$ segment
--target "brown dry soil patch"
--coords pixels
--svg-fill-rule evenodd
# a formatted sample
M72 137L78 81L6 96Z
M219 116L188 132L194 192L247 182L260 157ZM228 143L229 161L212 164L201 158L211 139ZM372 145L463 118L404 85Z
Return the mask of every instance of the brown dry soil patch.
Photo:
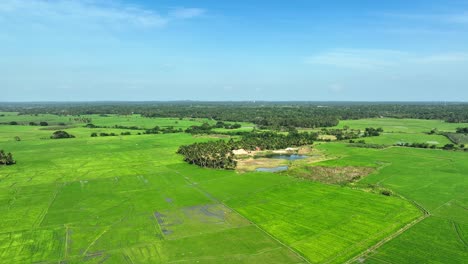
M368 175L373 172L376 168L366 167L355 167L351 166L341 167L315 166L308 166L297 172L295 176L302 178L329 184L340 184L352 182L356 181Z

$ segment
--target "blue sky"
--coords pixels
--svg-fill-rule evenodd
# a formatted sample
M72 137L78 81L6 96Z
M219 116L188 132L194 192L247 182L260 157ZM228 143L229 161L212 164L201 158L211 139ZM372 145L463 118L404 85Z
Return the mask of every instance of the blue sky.
M227 1L71 0L0 0L0 101L84 101L107 100L282 100L419 101L468 101L468 1L404 0L316 1L308 0L276 1Z

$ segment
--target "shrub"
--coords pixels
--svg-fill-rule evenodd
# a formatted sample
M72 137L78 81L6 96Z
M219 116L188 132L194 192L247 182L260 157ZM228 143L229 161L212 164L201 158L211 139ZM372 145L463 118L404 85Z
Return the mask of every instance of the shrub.
M73 138L76 137L70 134L65 131L55 131L50 138L53 139L58 139L69 138Z
M443 149L446 150L453 150L455 148L454 144L447 144L443 146Z
M12 154L10 153L5 153L4 150L0 150L0 165L11 165L16 164L16 162L13 158Z
M43 121L42 121L38 124L41 126L48 126L48 123Z
M382 189L381 194L387 196L391 196L392 194L392 192L388 190L383 190Z

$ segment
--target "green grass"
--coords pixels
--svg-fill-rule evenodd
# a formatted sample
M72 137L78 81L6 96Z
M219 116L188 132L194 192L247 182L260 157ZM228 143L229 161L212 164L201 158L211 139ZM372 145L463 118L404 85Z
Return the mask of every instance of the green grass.
M355 256L422 214L409 202L396 196L389 197L359 189L368 184L378 184L420 204L431 212L431 216L377 250L366 260L378 263L382 260L393 263L440 262L448 255L453 263L461 262L466 255L467 213L467 203L465 174L467 170L466 153L393 147L382 150L347 147L340 143L321 144L316 148L333 160L317 163L326 166L368 166L380 168L355 186L336 186L300 180L285 173L242 173L198 168L184 163L175 152L179 145L212 139L185 134L143 135L90 138L91 131L118 132L127 130L83 128L81 123L71 123L77 127L65 129L77 138L58 140L47 139L54 130L41 130L41 127L0 125L0 149L13 152L17 165L0 167L0 256L5 263L61 262L76 263L168 263L172 262L201 263L306 263L302 256L312 263L341 263ZM170 126L177 121L180 128L203 122L199 120L148 119L137 116L93 116L93 124L100 125ZM13 114L0 117L0 121L22 117L25 122L40 120L60 123L63 117L49 116L17 116ZM408 140L423 138L411 136L418 131L413 123L409 133L389 133L375 139L391 142L399 137ZM13 141L14 136L21 136L22 142ZM420 252L416 259L411 252Z
M468 200L466 174L468 170L467 153L449 151L422 149L412 149L396 147L382 150L349 148L339 144L330 144L319 146L330 155L340 155L341 159L324 162L325 165L339 165L348 164L373 165L382 164L383 168L360 181L361 185L374 184L386 187L409 199L418 203L432 214L429 218L418 224L379 249L371 255L370 262L381 263L377 260L393 263L410 263L421 262L444 263L448 261L452 263L462 263L466 259L468 224L468 214L465 210L468 206Z
M367 127L375 127L373 128L381 127L386 132L413 133L422 133L431 131L433 128L437 128L440 131L455 132L456 128L460 127L464 127L468 126L468 123L449 123L439 120L431 120L409 119L380 118L375 118L371 119L349 120L341 120L336 128L343 128L345 125L351 128L364 130Z
M419 133L414 133L410 134L406 133L386 133L384 132L381 136L364 138L365 142L368 143L376 144L391 145L403 143L427 143L431 145L436 145L439 147L443 146L446 144L450 144L451 142L447 137L440 135L431 135Z
M216 123L216 121L211 119L177 118L147 118L137 114L129 115L107 115L103 116L99 115L81 115L80 117L74 116L60 116L47 114L29 115L18 115L17 113L7 112L3 112L4 116L0 116L0 123L7 123L12 121L16 121L21 125L28 125L30 121L38 123L42 121L48 122L51 125L55 126L59 123L62 122L68 125L79 126L83 126L87 124L74 119L85 118L90 119L91 123L98 126L102 126L111 127L116 125L125 126L135 126L146 129L152 128L156 126L165 127L172 126L177 129L180 128L185 129L191 126L200 125L204 123L208 123L212 125ZM255 125L250 123L240 122L243 128L238 129L241 131L244 130L251 130ZM227 123L234 124L234 122L225 122Z

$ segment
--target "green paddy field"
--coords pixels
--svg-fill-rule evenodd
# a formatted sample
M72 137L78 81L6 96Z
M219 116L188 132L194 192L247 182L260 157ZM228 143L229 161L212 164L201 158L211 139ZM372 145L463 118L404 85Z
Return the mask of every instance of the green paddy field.
M122 116L86 116L96 125L109 127L90 129L72 118L51 115L19 116L15 113L1 113L0 124L0 149L13 153L18 164L11 166L0 166L0 262L5 263L346 263L466 263L468 259L468 152L392 147L381 149L355 148L344 142L316 143L313 149L323 157L323 161L309 164L305 160L283 173L239 172L205 169L186 164L176 152L180 145L214 139L182 133L149 135L136 135L139 131L111 128L115 125L149 128L156 126L182 128L216 121L195 119L145 118L138 115ZM370 143L390 145L400 142L416 143L431 142L442 146L450 142L445 136L424 134L432 129L449 132L467 124L452 124L431 120L391 119L341 121L339 127L348 126L352 128L382 127L385 133L379 137L365 139ZM373 172L356 183L343 185L325 184L297 177L294 167L303 165L338 167L352 166L372 168ZM48 139L54 130L66 130L77 138L56 140ZM131 136L90 137L91 132L119 132L131 131ZM29 122L48 121L49 127L29 126ZM253 130L253 124L243 123L239 131ZM393 196L381 195L379 188L391 189ZM16 120L20 125L7 125Z

